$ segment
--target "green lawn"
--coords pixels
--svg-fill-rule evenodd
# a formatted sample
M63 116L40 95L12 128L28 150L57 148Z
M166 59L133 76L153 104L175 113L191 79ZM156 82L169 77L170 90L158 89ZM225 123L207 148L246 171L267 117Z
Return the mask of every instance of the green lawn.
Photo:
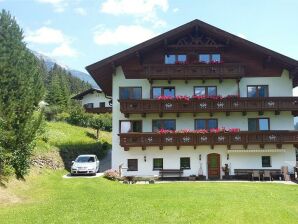
M298 223L298 185L292 185L257 183L177 183L146 185L126 185L101 178L87 179L63 179L62 176L66 171L55 171L40 170L30 175L25 183L16 181L9 184L8 188L0 190L0 199L1 193L6 195L6 199L0 201L0 223L106 223L226 223ZM14 199L14 203L5 203L10 197Z
M36 154L40 154L49 152L54 151L58 151L65 146L86 147L94 145L92 144L97 144L96 137L96 132L94 129L75 126L64 122L46 122L45 129L46 131L44 135L47 140L43 138L38 139L36 148L34 152ZM111 144L111 132L100 131L100 135L99 138L101 143L106 142Z

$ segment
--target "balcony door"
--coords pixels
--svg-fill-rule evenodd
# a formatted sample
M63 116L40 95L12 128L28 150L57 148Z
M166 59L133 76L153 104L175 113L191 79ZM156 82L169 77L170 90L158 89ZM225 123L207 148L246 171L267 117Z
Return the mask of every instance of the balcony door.
M208 179L220 179L220 154L214 153L212 153L207 155L208 173Z

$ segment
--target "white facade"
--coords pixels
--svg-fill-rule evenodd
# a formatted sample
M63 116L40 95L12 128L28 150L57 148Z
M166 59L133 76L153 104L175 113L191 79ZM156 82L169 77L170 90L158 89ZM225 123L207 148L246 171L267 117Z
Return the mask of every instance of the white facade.
M82 105L83 106L90 103L93 103L93 107L96 108L100 107L100 104L103 103L105 104L105 107L110 107L109 102L112 99L107 98L103 92L99 93L95 91L92 92L94 93L91 93L84 95L82 99L80 101Z
M138 171L124 171L124 175L149 176L154 175L158 175L159 171L153 171L153 158L163 158L163 169L180 169L180 157L190 157L190 169L184 170L184 176L188 176L193 174L198 175L200 173L208 177L207 166L207 155L211 153L216 153L220 154L220 167L227 163L231 169L231 174L233 174L235 169L255 169L262 168L261 156L271 156L271 165L270 169L279 169L283 166L288 166L290 172L296 163L295 150L294 145L282 145L282 149L277 149L275 145L265 145L265 149L260 149L259 145L248 145L247 152L241 152L242 146L233 146L228 153L227 146L214 146L214 150L209 146L198 146L197 148L186 146L182 146L179 151L174 147L164 147L162 151L157 147L147 147L145 151L138 147L129 149L129 151L124 151L119 142L119 120L143 120L142 124L143 132L152 132L152 119L176 119L176 130L185 129L194 129L194 120L200 118L210 118L210 114L198 114L193 118L193 114L181 113L179 117L174 114L164 114L162 118L155 114L149 114L144 118L139 115L131 114L129 118L125 118L120 111L119 96L119 87L142 87L142 97L149 99L151 86L175 86L176 95L183 95L192 96L194 86L216 86L218 95L225 96L238 94L238 86L236 80L225 80L221 83L217 80L206 80L204 84L201 80L189 80L187 84L182 80L173 80L170 84L166 81L154 81L152 85L145 79L126 79L121 68L117 67L115 76L113 74L113 90L112 94L113 98L113 122L112 143L113 147L112 158L112 169L118 169L120 165L127 167L127 159L138 159ZM262 117L270 118L270 130L294 130L294 121L291 112L281 112L280 115L275 115L274 112L266 112L261 116L256 112L248 112L246 116L236 112L227 117L225 113L214 113L213 118L218 118L218 127L233 128L238 128L242 131L248 131L248 118L258 118ZM247 97L247 85L268 85L269 89L269 96L292 96L292 81L289 77L288 71L284 70L280 77L252 78L242 78L239 84L241 97Z

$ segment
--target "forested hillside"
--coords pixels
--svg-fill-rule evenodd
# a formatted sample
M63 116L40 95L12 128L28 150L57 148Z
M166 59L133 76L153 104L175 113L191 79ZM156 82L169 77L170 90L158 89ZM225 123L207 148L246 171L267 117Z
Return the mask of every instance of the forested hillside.
M46 91L45 96L45 101L51 106L58 106L64 109L68 108L70 104L70 99L72 95L79 93L92 87L91 85L84 81L83 81L78 78L74 77L67 71L58 65L56 64L47 72L45 72L44 81Z

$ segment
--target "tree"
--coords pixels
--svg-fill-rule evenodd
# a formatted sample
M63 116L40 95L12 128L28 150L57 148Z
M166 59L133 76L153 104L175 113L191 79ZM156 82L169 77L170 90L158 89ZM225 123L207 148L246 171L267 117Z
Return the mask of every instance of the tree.
M99 130L102 129L103 124L102 120L102 116L98 115L93 115L90 122L90 126L94 129L96 130L96 138L98 141L99 137Z
M11 163L18 178L23 178L28 171L30 164L30 157L34 144L35 139L42 120L42 114L38 109L38 103L42 100L44 92L42 74L44 73L42 64L26 47L26 45L23 41L23 32L14 19L7 11L3 10L0 14L0 109L0 116L4 121L3 128L6 133L1 145L4 150L12 155Z

